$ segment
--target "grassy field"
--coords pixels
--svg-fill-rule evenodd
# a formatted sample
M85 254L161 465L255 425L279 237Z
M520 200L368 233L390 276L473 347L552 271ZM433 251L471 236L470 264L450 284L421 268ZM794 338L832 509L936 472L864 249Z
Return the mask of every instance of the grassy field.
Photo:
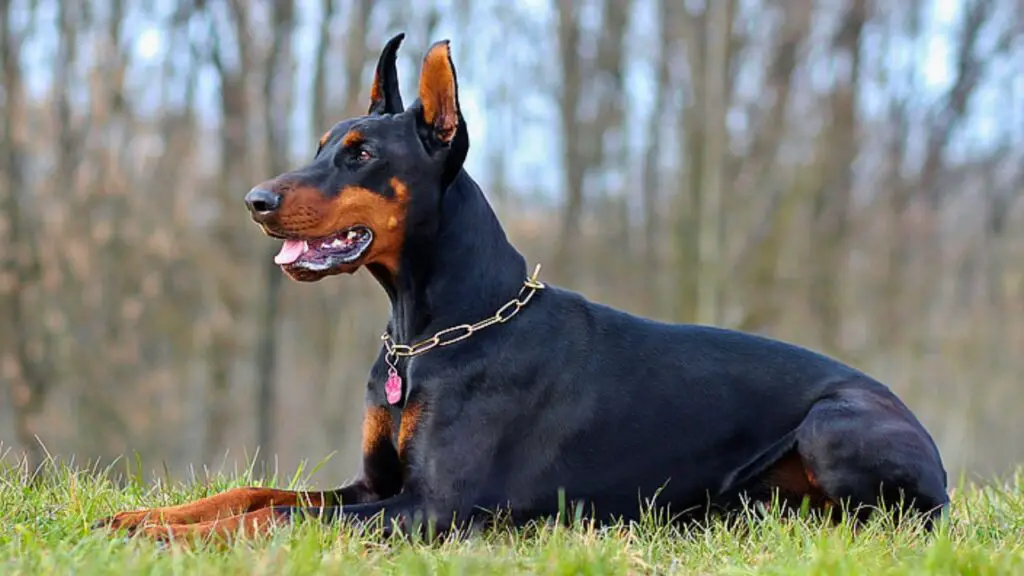
M30 485L20 471L0 466L0 574L360 574L749 574L1024 574L1024 474L982 488L964 483L955 490L952 514L931 536L916 526L897 531L883 521L873 522L854 535L847 525L832 527L811 519L741 518L728 525L720 521L705 528L675 529L654 521L612 528L544 526L520 531L498 530L479 536L430 546L355 535L346 529L306 523L285 527L266 539L237 542L225 550L208 545L162 548L146 541L118 539L105 532L91 532L89 526L94 520L118 510L182 502L236 485L257 484L244 476L174 486L133 483L119 489L99 474L54 464L46 479ZM294 485L296 481L283 480L275 485Z

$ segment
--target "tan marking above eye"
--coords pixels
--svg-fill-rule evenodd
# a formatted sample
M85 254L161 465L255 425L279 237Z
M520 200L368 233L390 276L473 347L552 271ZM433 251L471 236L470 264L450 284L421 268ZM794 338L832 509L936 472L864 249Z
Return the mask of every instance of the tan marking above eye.
M348 147L357 144L363 140L363 135L356 130L351 130L343 137L341 142L343 147Z
M321 137L319 141L319 146L322 147L326 143L329 138L330 134L330 131L326 131Z

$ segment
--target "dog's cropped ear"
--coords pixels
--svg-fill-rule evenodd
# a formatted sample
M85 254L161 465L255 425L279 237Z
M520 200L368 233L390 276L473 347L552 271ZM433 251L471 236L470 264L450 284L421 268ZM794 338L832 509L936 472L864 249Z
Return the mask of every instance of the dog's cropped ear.
M398 50L405 36L404 32L400 33L390 39L382 50L376 67L370 95L370 103L368 114L372 115L387 114L396 114L402 112L404 108L399 86L396 63Z
M443 40L433 44L428 51L423 62L418 92L421 106L420 113L421 134L427 143L447 147L451 144L456 135L459 124L460 116L457 87L456 71L450 55L449 40Z

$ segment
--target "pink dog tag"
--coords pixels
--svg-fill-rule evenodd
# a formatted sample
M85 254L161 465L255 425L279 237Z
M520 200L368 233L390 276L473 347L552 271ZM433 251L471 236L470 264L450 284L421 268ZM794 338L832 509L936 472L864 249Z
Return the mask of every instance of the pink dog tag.
M402 381L396 370L390 367L385 386L386 398L390 405L395 405L400 401L402 396Z

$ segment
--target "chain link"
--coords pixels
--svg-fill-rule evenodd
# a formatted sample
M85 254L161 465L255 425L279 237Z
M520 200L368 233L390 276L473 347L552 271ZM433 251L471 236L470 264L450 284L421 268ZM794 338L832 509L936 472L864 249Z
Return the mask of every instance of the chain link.
M527 305L537 291L545 288L545 285L537 280L541 267L539 263L535 269L533 275L526 279L516 298L506 303L492 316L473 324L463 324L450 327L435 333L432 337L411 345L394 343L386 332L381 337L387 351L386 356L388 363L393 365L394 360L400 357L410 357L422 354L436 347L446 346L459 342L468 338L478 331L493 325L507 322L517 315L521 309Z

